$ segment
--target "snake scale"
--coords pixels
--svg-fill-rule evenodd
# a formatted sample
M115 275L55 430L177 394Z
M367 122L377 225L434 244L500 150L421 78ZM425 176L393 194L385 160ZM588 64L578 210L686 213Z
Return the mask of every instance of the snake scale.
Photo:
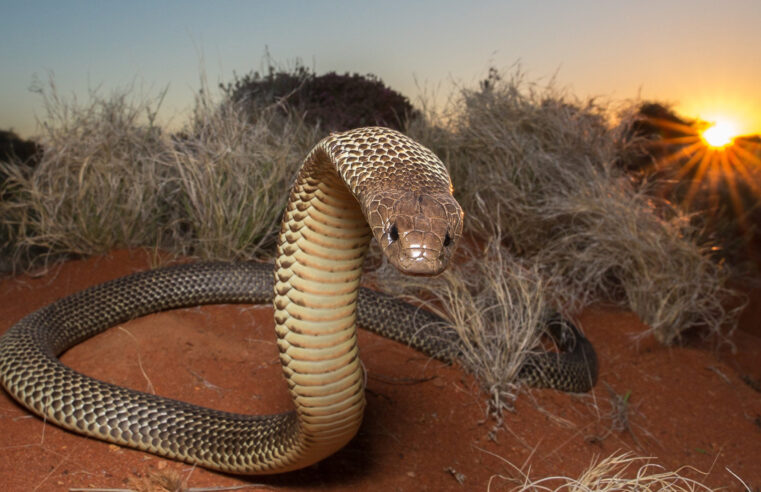
M0 338L0 381L8 393L31 411L60 426L90 436L221 471L244 474L279 473L308 466L339 450L357 433L365 404L362 369L358 355L356 324L446 361L457 357L457 335L450 323L427 311L359 286L364 254L374 236L390 263L406 274L436 275L446 268L462 231L463 212L452 195L452 186L446 168L432 152L398 132L376 126L332 134L318 143L305 159L292 188L281 225L274 275L271 265L256 263L193 263L140 272L72 294L26 316ZM276 415L242 415L226 413L120 387L85 376L61 364L57 357L69 348L110 327L156 311L212 303L259 303L272 302L281 364L296 410ZM569 324L558 319L548 325L562 352L530 356L520 375L529 385L553 387L568 391L586 391L594 384L598 366L592 346Z

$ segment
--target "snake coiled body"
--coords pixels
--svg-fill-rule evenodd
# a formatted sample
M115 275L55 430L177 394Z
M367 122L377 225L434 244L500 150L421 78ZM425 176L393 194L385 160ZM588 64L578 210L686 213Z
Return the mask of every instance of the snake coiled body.
M308 154L292 188L279 235L274 277L271 266L255 263L200 263L175 266L130 275L68 296L23 318L0 339L0 382L13 397L30 410L63 427L87 435L218 470L247 474L284 472L313 464L340 449L355 435L361 423L364 405L363 374L358 355L356 323L444 360L457 357L457 334L446 322L429 312L359 287L363 258L371 237L376 237L389 261L406 274L433 275L445 269L462 231L462 211L451 195L452 189L446 169L433 153L398 132L380 128L364 128L326 137ZM123 388L87 377L61 364L57 356L72 346L112 326L149 313L174 308L213 303L264 303L272 300L281 362L296 411L273 415L239 415L222 412ZM588 342L579 336L568 353L530 359L524 375L532 384L576 391L586 391L596 376L596 360Z

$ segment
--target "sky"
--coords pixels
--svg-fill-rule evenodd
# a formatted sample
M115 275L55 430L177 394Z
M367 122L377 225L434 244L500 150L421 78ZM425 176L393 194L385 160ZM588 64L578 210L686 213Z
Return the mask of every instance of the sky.
M284 68L300 62L318 72L372 73L416 103L422 94L443 99L459 87L475 87L492 66L506 72L519 63L527 79L541 84L551 80L578 98L595 97L614 102L639 98L670 103L683 115L712 121L723 117L735 120L741 133L761 133L761 0L560 1L435 0L332 1L113 1L18 1L0 0L0 129L12 129L26 138L39 133L39 124L46 119L42 96L33 89L47 86L52 78L60 95L86 102L90 90L104 96L129 86L139 96L157 97L166 89L158 120L169 126L181 125L205 76L211 88L232 81L234 76L265 68L265 52Z

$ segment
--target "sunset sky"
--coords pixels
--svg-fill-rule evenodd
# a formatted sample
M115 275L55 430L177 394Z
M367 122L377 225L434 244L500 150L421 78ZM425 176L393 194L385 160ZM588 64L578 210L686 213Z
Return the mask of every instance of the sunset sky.
M558 85L581 97L594 96L616 101L640 97L672 103L683 115L711 120L722 116L735 120L740 133L761 133L761 0L716 1L460 1L271 1L160 2L148 1L0 1L0 129L12 129L26 137L36 134L36 119L44 118L41 97L29 88L46 82L51 73L61 94L86 99L88 88L98 88L103 95L132 84L136 93L154 96L169 87L160 119L168 125L180 125L200 85L200 73L204 70L211 86L262 67L265 48L282 66L292 66L297 58L320 74L327 71L373 73L415 102L422 90L447 95L455 84L471 86L485 76L490 65L507 71L518 61L530 80L543 82L555 76Z

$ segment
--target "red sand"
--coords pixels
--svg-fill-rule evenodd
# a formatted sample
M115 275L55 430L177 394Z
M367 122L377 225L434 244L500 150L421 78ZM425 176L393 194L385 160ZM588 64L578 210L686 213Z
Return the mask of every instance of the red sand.
M508 461L536 478L552 475L578 476L594 459L629 450L671 470L683 467L682 473L712 486L745 490L729 471L741 477L752 490L761 488L761 393L743 380L761 382L761 340L758 301L745 312L742 329L732 338L739 351L717 353L709 347L661 347L651 339L633 340L645 327L630 313L603 307L587 309L580 318L584 330L598 351L601 367L600 380L591 395L570 395L548 390L533 390L520 395L514 413L504 414L504 427L492 433L495 422L486 418L486 398L472 378L457 367L443 365L399 344L362 331L360 335L361 354L368 372L368 405L362 430L350 445L332 457L306 470L275 477L253 477L250 481L289 490L461 490L509 490L518 474ZM280 371L269 308L225 305L180 310L148 316L114 328L68 351L62 361L85 373L114 383L228 411L259 413L286 411L291 405ZM151 474L177 473L186 487L230 486L246 483L247 478L224 475L76 435L34 418L0 390L0 489L12 491L134 487ZM66 263L39 277L19 276L0 280L0 333L36 308L90 285L150 267L149 255L136 251L120 251L104 257ZM621 429L612 416L615 397L628 397L628 427Z

